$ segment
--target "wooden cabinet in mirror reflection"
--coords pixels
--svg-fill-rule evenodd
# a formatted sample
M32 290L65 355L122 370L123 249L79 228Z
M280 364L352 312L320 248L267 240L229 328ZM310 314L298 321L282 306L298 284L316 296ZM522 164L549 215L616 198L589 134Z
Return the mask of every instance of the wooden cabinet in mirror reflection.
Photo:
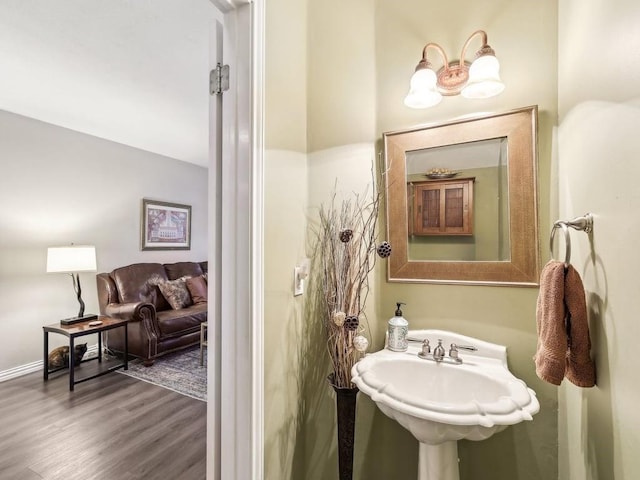
M409 197L408 205L411 210L409 217L409 235L473 235L473 190L474 178L453 179L434 181L413 182L406 185Z

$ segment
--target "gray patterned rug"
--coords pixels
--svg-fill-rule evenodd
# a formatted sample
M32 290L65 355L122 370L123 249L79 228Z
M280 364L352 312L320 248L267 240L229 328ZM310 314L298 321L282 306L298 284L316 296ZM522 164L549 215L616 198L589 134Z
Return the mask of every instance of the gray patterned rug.
M127 372L121 369L117 372L148 382L203 401L207 401L207 385L206 350L205 348L204 366L199 365L199 345L184 350L164 355L156 359L152 367L145 367L140 359L130 360Z

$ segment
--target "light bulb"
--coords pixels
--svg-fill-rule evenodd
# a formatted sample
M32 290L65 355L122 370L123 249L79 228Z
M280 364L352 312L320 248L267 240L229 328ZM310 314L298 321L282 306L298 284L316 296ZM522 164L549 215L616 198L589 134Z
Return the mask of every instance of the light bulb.
M500 80L499 71L500 66L496 57L492 55L485 55L476 59L469 68L469 78L461 93L464 98L487 98L498 95L504 90L505 86Z
M436 105L442 100L442 95L436 90L436 75L434 71L429 68L419 68L412 76L410 84L410 90L404 101L405 105L411 108L427 108Z

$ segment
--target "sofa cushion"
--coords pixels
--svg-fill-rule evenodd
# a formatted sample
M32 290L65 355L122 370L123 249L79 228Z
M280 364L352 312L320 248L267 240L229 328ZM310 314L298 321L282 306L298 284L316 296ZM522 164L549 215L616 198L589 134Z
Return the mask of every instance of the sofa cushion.
M203 274L202 268L199 263L195 262L176 262L178 263L167 264L163 265L166 271L167 278L170 280L174 280L185 276L190 277L195 277Z
M201 323L207 321L207 304L197 304L181 310L168 310L157 313L157 321L161 334L161 338L182 335L189 332L199 331Z
M127 303L148 302L153 304L157 311L165 310L170 308L168 304L158 288L157 284L168 280L163 265L156 263L139 263L115 269L110 274L117 288L120 303Z
M187 307L193 304L189 291L187 287L185 278L180 278L175 280L171 280L159 283L158 286L162 294L172 308L172 309L177 310Z
M189 292L192 300L194 304L205 303L207 302L208 291L207 290L207 284L205 280L203 275L195 277L187 278L186 281L186 285Z

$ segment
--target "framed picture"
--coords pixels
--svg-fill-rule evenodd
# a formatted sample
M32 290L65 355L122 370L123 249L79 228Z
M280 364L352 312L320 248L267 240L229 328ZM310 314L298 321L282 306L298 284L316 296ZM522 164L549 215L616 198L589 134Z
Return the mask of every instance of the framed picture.
M191 243L191 206L165 202L143 199L142 204L141 232L142 240L141 246L142 250L189 250Z

